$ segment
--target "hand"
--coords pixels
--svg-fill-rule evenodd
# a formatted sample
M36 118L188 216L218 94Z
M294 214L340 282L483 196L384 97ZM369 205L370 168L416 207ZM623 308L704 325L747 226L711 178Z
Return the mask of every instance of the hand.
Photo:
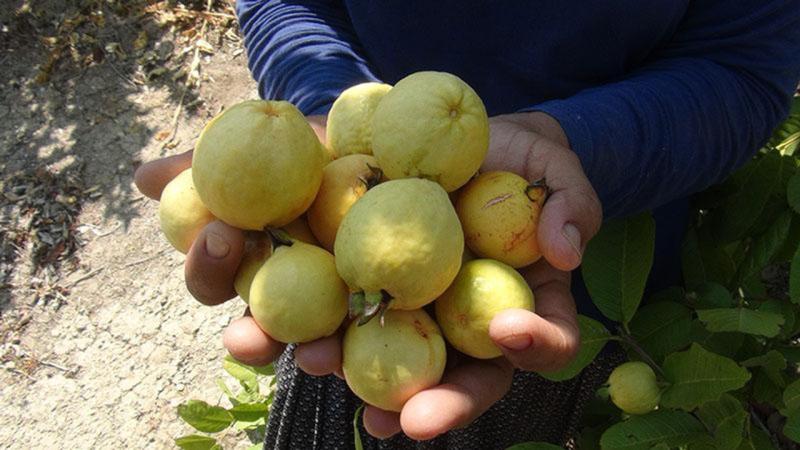
M244 232L219 221L214 221L207 225L197 237L187 255L185 266L185 279L188 290L197 300L206 305L216 305L235 297L233 283L244 249ZM280 355L285 345L264 334L247 310L244 317L232 321L223 333L223 344L234 358L246 364L258 366L268 364ZM135 182L141 192L152 199L158 200L166 184L184 170L191 166L192 151L150 162L141 166L135 173ZM313 375L328 374L332 359L336 365L340 359L340 345L337 337L329 337L298 346L295 355L298 367ZM325 116L309 116L308 120L323 143L325 142Z
M546 372L561 369L574 358L580 344L576 308L570 290L570 271L578 267L587 241L596 234L603 218L599 200L584 173L577 157L569 148L566 137L556 121L543 113L528 113L495 117L490 120L490 148L482 170L505 170L514 172L531 181L545 178L551 192L541 214L538 238L544 258L520 271L531 287L535 295L536 313L523 310L506 310L494 317L490 325L490 336L503 351L504 358L480 361L460 356L459 361L448 365L441 384L417 394L410 399L399 414L368 406L364 413L364 427L375 437L387 438L401 430L412 439L427 440L455 428L468 425L504 396L510 387L514 367L524 370Z

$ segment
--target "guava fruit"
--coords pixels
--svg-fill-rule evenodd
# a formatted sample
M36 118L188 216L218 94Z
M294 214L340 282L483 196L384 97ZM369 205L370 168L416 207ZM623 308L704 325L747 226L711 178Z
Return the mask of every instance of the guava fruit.
M245 249L234 279L234 290L245 302L249 303L249 294L252 281L259 269L272 253L272 243L268 234L263 232L247 231L245 238ZM313 245L318 245L317 241L311 232L303 216L281 228L291 238Z
M383 318L383 325L377 319L360 326L355 321L350 324L343 339L342 367L345 379L352 392L367 403L388 411L400 411L407 400L416 393L439 384L446 364L446 353L445 344L437 325L424 310L388 310Z
M292 104L282 101L249 100L235 105L221 113L206 125L196 144L192 162L194 183L202 201L214 215L230 225L247 230L262 230L267 227L278 227L288 224L302 214L312 202L322 179L322 170L327 158L324 150L315 133L303 116Z
M448 342L464 354L481 359L488 359L502 356L502 352L489 336L489 325L493 317L502 310L516 308L534 311L534 296L526 281L515 269L499 261L488 259L477 259L465 263L451 285L434 303L437 322L440 326Z
M500 171L489 171L477 176L461 189L455 207L464 230L467 245L477 255L498 260L516 268L524 267L538 260L541 256L537 233L540 213L546 199L547 189L543 181L530 183L520 176L510 172Z
M345 215L352 205L372 187L381 181L382 174L378 167L377 162L373 156L361 154L353 154L344 156L331 162L325 166L323 173L323 180L314 201L307 211L308 223L311 230L324 248L332 252L338 228Z
M299 343L312 341L333 334L341 324L347 314L348 288L337 274L333 255L321 248L293 239L290 244L273 246L272 254L261 266L253 278L249 294L249 305L253 317L266 334L281 342L288 343Z
M488 151L489 137L489 127L487 113L481 100L473 89L462 80L454 75L442 72L425 71L412 74L402 79L385 95L376 108L373 118L373 153L381 168L389 179L416 177L424 178L438 182L449 192L465 184L479 169Z
M460 267L464 244L461 225L444 189L435 182L416 178L408 178L381 183L366 192L347 212L338 230L334 246L337 270L351 290L351 314L371 316L378 306L406 310L417 309L432 301L444 292L455 277ZM360 299L372 307L358 312L358 302L353 299Z
M657 383L656 375L650 366L643 362L633 361L621 364L614 369L608 379L608 389L612 402L623 411L629 414L645 414L656 408L660 400L660 390Z
M342 92L332 105L327 118L327 144L332 154L337 158L351 154L372 154L372 120L374 112L379 102L392 87L387 84L372 82L368 82L353 86Z
M161 194L159 206L159 214L160 228L171 245L180 252L186 254L199 233L206 225L215 219L214 215L206 208L197 193L192 181L192 168L185 170L168 183Z

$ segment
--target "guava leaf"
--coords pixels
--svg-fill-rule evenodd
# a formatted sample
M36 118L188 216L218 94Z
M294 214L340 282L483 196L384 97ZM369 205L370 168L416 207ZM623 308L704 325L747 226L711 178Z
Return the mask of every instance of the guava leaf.
M261 443L254 444L246 448L248 449L245 450L263 450L263 442Z
M583 315L577 315L581 336L581 344L577 355L573 361L564 368L558 371L546 373L541 371L540 375L545 378L554 381L561 381L573 378L581 372L585 367L591 363L609 339L610 333L601 323Z
M788 211L784 211L769 227L764 233L756 238L748 250L744 260L739 269L738 280L745 280L760 273L772 260L775 255L780 251L788 235L792 217L792 212Z
M791 346L780 346L775 348L786 358L788 363L795 364L800 364L800 348Z
M646 281L652 265L655 236L655 222L648 212L629 218L613 220L604 224L597 235L588 243L582 263L582 275L593 302L604 315L613 320L627 324L633 316L641 301Z
M692 310L676 302L658 302L642 306L636 313L630 324L630 330L632 335L639 344L659 364L669 353L682 349L691 343Z
M688 288L692 289L707 282L716 282L726 286L736 273L737 268L733 259L723 246L717 245L713 237L706 236L707 230L698 230L693 228L688 231L681 248L682 252L682 268L685 284Z
M778 335L780 331L780 326L784 323L784 319L781 315L773 313L761 311L756 311L743 307L738 308L724 308L701 310L696 311L699 320L703 322L708 330L712 332L739 332L769 337L773 337Z
M763 302L759 305L757 310L763 312L775 314L782 316L784 320L781 330L778 336L779 339L789 337L794 335L793 332L796 325L796 312L798 308L790 302L784 300L770 299Z
M240 404L233 407L228 410L237 421L253 422L267 417L269 412L269 408L267 404L263 403L248 403L246 404Z
M787 381L782 379L780 383L776 383L763 367L759 367L752 370L752 382L750 383L751 395L754 400L759 403L771 405L777 410L781 410L785 408L783 401L783 393ZM784 377L781 373L780 378Z
M691 331L692 341L699 344L709 351L731 358L735 358L742 346L746 335L734 332L727 332L713 333L707 330L700 320L694 320L692 323L692 329Z
M218 377L216 380L217 385L228 398L230 402L234 405L236 405L240 403L238 400L230 390L225 381Z
M745 385L751 376L749 371L741 367L733 360L710 352L694 342L687 351L670 354L664 361L663 368L665 377L671 384L661 395L661 405L668 408L678 408L690 411L708 401L717 400L723 393L738 389Z
M769 435L763 431L760 427L751 426L749 432L750 436L741 445L738 450L776 450L776 449Z
M562 447L548 443L540 442L526 442L524 443L516 444L512 446L507 448L506 450L562 450Z
M602 435L600 444L603 450L646 450L663 442L671 448L686 444L697 439L701 439L706 432L705 427L696 419L692 415L682 411L660 410L641 416L633 416L629 420L612 425Z
M230 412L223 408L218 406L213 406L203 401L197 400L191 400L186 403L178 406L178 413L181 418L190 425L199 431L207 433L212 433L221 431L227 428L234 421L234 417Z
M780 411L781 414L787 417L800 411L800 379L797 379L788 385L784 390L783 397L784 409Z
M738 181L738 192L726 198L720 208L709 213L709 222L718 243L728 243L741 239L757 221L769 199L781 181L781 157L778 152L772 151L765 154L758 159L748 163L753 165L752 169L744 171L744 175Z
M729 394L723 394L719 400L706 402L697 409L697 417L705 424L707 428L713 432L715 440L720 448L731 449L737 448L741 443L744 435L745 425L748 415L741 402Z
M219 448L216 439L207 436L197 435L190 435L175 439L176 445L182 449L187 450L214 450Z
M789 277L789 290L791 302L795 304L800 304L800 247L799 247L793 257L791 263Z
M241 382L248 383L255 383L257 379L257 373L253 367L244 364L236 360L231 355L226 355L223 359L223 369L233 377Z
M787 419L783 429L783 432L785 436L795 442L800 443L800 413L795 412L787 417Z
M783 372L787 366L786 358L779 352L775 350L771 350L765 354L750 358L740 362L740 365L744 367L762 367L766 375L779 387L785 387L785 381L783 377Z
M700 286L695 293L696 297L696 301L694 305L695 309L731 308L735 305L732 297L730 291L720 284L713 282L707 282Z

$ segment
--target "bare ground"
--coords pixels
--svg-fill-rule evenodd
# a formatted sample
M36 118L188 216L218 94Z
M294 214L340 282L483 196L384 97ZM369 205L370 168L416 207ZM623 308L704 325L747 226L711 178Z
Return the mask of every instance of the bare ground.
M203 16L193 15L192 22L164 15L176 2L114 2L70 1L66 12L58 10L60 2L13 1L0 15L0 170L2 174L0 290L0 448L176 448L173 439L193 432L177 415L176 405L193 398L226 405L214 379L223 377L221 333L229 321L244 312L238 300L218 307L204 307L192 299L183 285L183 256L171 249L158 230L156 203L141 196L133 184L133 172L141 162L191 149L203 125L222 108L257 95L235 27L225 2L214 3L215 18L202 27ZM225 448L244 448L249 444L245 435L230 432L224 440ZM75 20L71 16L98 10L106 16ZM119 6L127 3L160 8L157 12ZM63 54L49 67L55 48ZM186 1L190 12L204 9ZM192 77L192 61L200 64Z

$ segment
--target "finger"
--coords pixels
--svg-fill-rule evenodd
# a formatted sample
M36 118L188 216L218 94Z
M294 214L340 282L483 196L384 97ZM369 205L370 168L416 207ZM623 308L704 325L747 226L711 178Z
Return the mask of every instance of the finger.
M310 375L317 376L323 376L340 371L341 365L341 343L339 334L334 335L298 345L294 352L295 361L299 368Z
M180 154L152 161L144 164L137 169L134 176L135 183L140 192L148 197L156 200L160 199L161 192L168 183L179 174L191 166L193 151L188 151Z
M527 274L529 281L532 277L535 296L535 313L522 309L511 309L500 312L490 322L489 332L490 336L511 363L518 368L531 371L554 371L563 368L575 357L580 345L580 335L575 304L568 287L570 281L562 279L564 275L550 276L546 272L556 270L543 263L537 263L538 267L531 270L532 274ZM546 281L535 280L538 275L547 277ZM536 274L536 270L545 274Z
M400 420L400 413L388 411L369 405L364 408L363 417L363 421L364 427L369 434L378 439L387 439L401 431Z
M223 333L223 344L233 358L245 364L256 366L267 365L276 359L284 349L285 345L273 339L264 333L251 316L246 316L234 320L228 325Z
M468 425L504 396L510 388L513 372L512 368L502 357L492 360L470 360L446 373L440 385L417 393L406 402L400 414L400 424L405 434L413 440L428 440L453 429Z
M244 250L244 232L217 220L208 224L200 233L190 249L185 264L185 279L188 290L200 302L207 305L213 305L221 303L237 295L233 286L234 278Z

